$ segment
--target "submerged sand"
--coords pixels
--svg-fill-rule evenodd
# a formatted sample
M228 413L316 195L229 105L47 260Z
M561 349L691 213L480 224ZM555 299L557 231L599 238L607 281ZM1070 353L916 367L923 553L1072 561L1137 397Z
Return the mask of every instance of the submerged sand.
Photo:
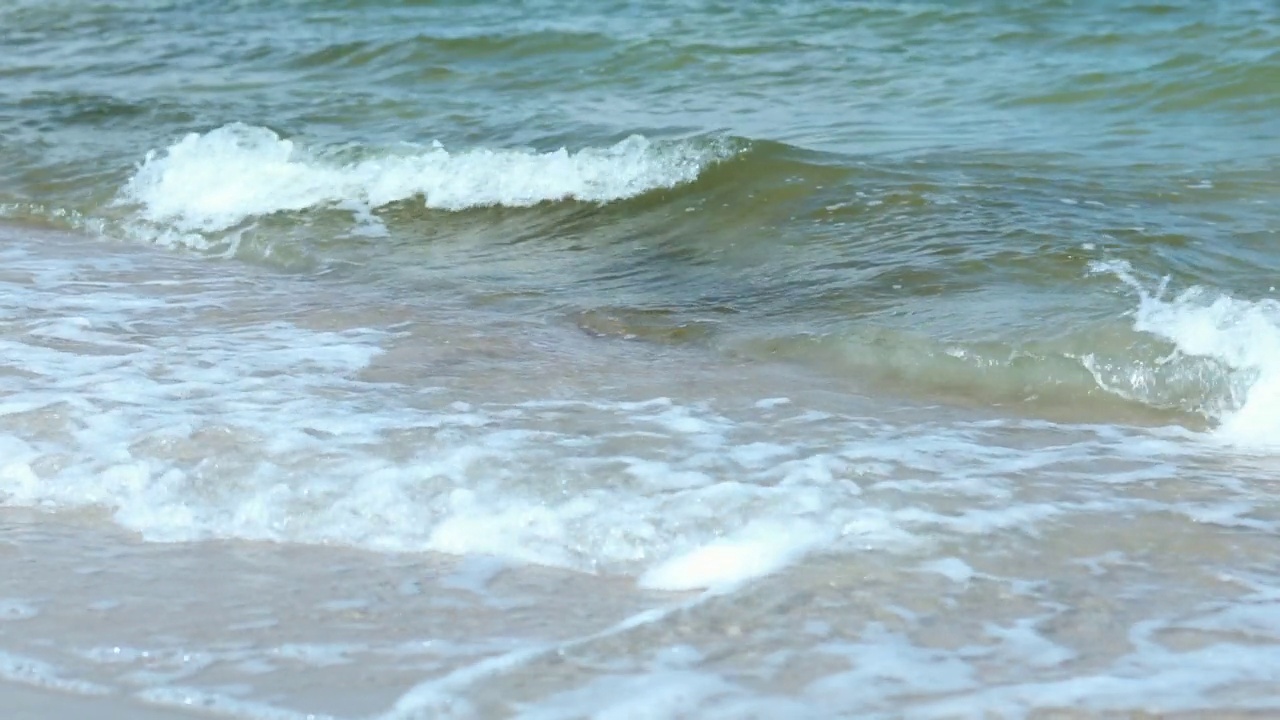
M1172 526L1072 529L1035 541L1038 553L960 547L937 548L945 558L904 567L884 555L817 557L748 586L708 594L645 592L628 579L425 554L383 555L345 549L245 542L145 543L94 516L0 510L1 597L9 612L0 626L5 717L141 719L211 715L248 718L585 717L610 709L626 717L811 717L853 706L892 716L967 717L989 710L997 716L1245 716L1274 702L1277 647L1264 623L1274 601L1251 600L1245 579L1203 573L1206 561L1270 562L1280 547L1242 549L1209 533L1168 548L1161 567L1139 561ZM1254 610L1252 631L1239 612Z

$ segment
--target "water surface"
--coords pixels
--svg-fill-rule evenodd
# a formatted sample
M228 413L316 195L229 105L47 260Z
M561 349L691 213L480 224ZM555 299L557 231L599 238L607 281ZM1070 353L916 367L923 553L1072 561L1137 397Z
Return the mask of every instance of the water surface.
M0 413L0 526L26 574L0 583L0 677L68 692L113 695L160 707L198 705L234 716L581 717L605 712L732 717L1269 711L1277 704L1277 449L1280 445L1280 251L1280 10L1271 2L528 2L512 5L317 0L271 3L13 1L0 13ZM203 598L190 566L207 564L223 591ZM378 606L369 620L340 630L324 617ZM68 597L79 572L112 579ZM384 592L369 573L428 590ZM76 565L88 548L104 548L103 564ZM158 671L156 657L204 659Z

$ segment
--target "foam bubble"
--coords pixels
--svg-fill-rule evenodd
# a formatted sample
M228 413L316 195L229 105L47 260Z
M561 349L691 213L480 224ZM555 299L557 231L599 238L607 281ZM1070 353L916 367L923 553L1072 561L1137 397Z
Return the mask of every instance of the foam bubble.
M609 202L692 181L707 166L731 152L723 143L690 141L656 142L636 134L610 147L540 153L523 150L475 149L451 152L438 145L345 163L322 150L312 151L265 128L235 123L201 134L193 132L161 152L151 151L121 191L117 203L137 206L141 219L183 232L213 232L226 230L257 216L322 207L344 208L369 221L368 209L420 196L427 207L451 211L486 206L528 207L544 202L570 199L591 202Z

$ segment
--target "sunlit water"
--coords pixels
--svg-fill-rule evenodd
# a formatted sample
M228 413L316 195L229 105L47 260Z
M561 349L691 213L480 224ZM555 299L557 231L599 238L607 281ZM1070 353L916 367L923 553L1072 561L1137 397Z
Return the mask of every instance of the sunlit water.
M1280 302L1276 293L1280 206L1280 14L1273 3L530 3L523 6L325 2L196 4L9 2L0 15L0 421L0 679L177 713L193 706L232 717L957 717L1280 711Z

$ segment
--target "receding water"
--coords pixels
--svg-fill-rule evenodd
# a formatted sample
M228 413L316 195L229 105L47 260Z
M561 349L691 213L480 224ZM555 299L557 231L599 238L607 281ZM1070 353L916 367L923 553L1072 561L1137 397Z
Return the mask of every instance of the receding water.
M1280 249L1280 7L1272 2L577 2L84 2L12 0L0 5L0 305L0 629L0 679L62 694L70 718L81 694L122 717L196 707L234 717L993 717L1280 712Z

